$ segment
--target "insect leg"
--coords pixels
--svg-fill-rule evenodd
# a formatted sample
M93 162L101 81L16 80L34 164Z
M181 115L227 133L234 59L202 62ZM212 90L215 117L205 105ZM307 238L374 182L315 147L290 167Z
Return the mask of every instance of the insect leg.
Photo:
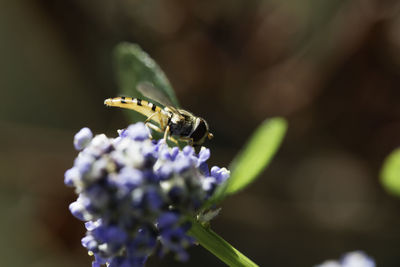
M188 144L192 146L193 144L193 138L187 137L179 137L179 140L183 141L188 142Z
M158 116L158 122L156 119L155 121L159 123L160 127L158 127L162 130L159 132L164 132L164 130L163 130L165 126L164 125L164 120L162 118L161 113L162 112L158 111L154 113L147 118L144 123L146 124L147 123L155 117Z
M157 126L150 122L152 119L154 117L158 115L159 117L160 113L158 112L154 112L156 113L151 114L144 122L147 127L158 132L162 133L165 132L161 129L164 127L161 127L161 128ZM150 133L150 135L152 139L152 135Z
M168 130L167 137L166 134L167 129L164 131L159 127L149 122L148 121L145 125L151 129L161 133L164 133L164 138L166 141L166 138L171 141L177 145L179 144L177 139L169 135L168 136L169 130L168 128Z
M166 143L167 140L168 135L169 137L170 130L170 126L168 125L165 130L164 135L164 139Z
M179 145L178 140L175 138L171 136L169 136L168 139L177 145Z
M144 122L145 124L151 120L151 119L157 115L159 115L159 112L156 112L154 113L147 118Z
M164 133L164 131L159 127L149 122L145 122L145 125L151 129L161 133Z
M147 127L155 131L162 133L165 132L162 129L155 125L149 122L147 122L145 123L146 127ZM153 137L151 133L150 134L150 139L153 139Z

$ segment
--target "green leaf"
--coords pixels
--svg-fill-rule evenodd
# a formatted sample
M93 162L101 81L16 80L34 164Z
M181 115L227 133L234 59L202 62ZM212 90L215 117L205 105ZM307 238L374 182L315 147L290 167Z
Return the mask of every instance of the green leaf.
M284 137L287 127L287 123L285 119L281 118L273 118L265 121L259 126L244 148L234 160L231 165L231 176L226 183L218 187L215 193L205 207L207 207L220 201L227 196L242 190L257 178L257 177L268 165L278 149Z
M190 235L194 237L199 244L212 253L229 266L238 267L257 267L258 265L252 261L243 254L237 250L231 245L218 235L214 232L208 227L203 227L200 223L196 221L192 221L192 226L188 233Z
M151 83L155 88L161 91L161 93L167 96L175 106L179 107L179 105L173 89L165 74L154 60L136 44L126 43L121 43L116 46L114 53L115 64L117 79L120 94L124 96L137 97L151 101L139 93L136 89L139 83L147 82ZM137 121L143 119L142 115L132 111L127 111L127 114L132 121Z
M383 164L380 175L382 185L388 192L395 195L400 196L400 149L396 149L386 158Z

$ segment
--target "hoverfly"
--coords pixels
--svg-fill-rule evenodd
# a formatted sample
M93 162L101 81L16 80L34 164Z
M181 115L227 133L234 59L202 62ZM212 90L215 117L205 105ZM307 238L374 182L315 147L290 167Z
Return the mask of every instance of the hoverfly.
M210 139L214 136L209 131L209 127L206 121L202 118L196 116L190 112L182 109L175 108L169 97L158 90L149 83L146 82L138 84L137 89L142 95L163 105L165 107L162 108L150 102L138 98L124 97L109 98L104 101L105 106L119 107L122 108L131 109L147 117L145 121L146 126L153 130L164 134L164 139L169 139L178 145L178 141L184 141L193 146L199 146L204 142L206 138Z

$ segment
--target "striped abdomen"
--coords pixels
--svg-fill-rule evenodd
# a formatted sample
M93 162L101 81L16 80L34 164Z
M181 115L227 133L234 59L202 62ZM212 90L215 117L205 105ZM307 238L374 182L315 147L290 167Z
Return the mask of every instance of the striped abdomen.
M136 98L126 97L118 97L114 98L109 98L104 101L104 104L107 106L118 107L122 108L131 109L142 114L147 117L149 117L155 113L156 112L160 113L160 115L158 116L154 116L153 115L152 120L161 125L161 113L163 113L163 110L159 107L150 102Z

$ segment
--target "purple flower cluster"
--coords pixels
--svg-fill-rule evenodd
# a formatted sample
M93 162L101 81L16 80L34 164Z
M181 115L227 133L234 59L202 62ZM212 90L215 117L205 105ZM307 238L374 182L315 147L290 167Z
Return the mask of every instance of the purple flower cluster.
M187 146L180 150L176 147L172 148L168 147L163 140L157 141L149 139L150 133L144 123L137 123L120 132L118 138L108 138L103 134L94 136L88 128L84 128L75 135L74 146L80 152L74 162L74 166L65 173L65 184L74 188L78 196L77 200L70 204L70 211L77 218L85 222L87 232L81 243L95 258L93 266L105 264L110 267L127 266L143 266L148 256L157 251L161 256L170 251L174 253L179 260L185 260L189 257L185 249L194 242L193 238L185 234L191 227L188 219L199 213L201 207L217 186L229 177L229 171L224 168L214 167L209 170L206 162L210 156L210 151L204 147L197 155L192 147Z
M364 252L358 251L354 251L356 252L351 252L344 255L340 261L329 260L319 265L315 266L316 267L374 267L376 266L374 260L366 255Z

